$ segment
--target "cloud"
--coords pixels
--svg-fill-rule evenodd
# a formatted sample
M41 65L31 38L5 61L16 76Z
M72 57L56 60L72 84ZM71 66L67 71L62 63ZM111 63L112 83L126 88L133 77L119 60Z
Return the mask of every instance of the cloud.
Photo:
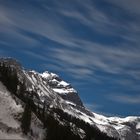
M139 9L140 1L138 0L132 0L134 1L130 0L112 0L114 1L110 0L105 0L108 1L116 5L117 5L122 8L129 11L130 12L136 14L140 14L140 7Z
M97 5L95 0L95 2L89 1L91 0L86 1L86 4L83 0L83 2L77 0L79 6L80 5L81 6L83 10L77 10L78 8L73 7L68 8L65 3L63 4L59 7L59 3L57 8L58 12L59 12L67 18L69 18L74 21L84 25L94 32L95 32L107 35L111 35L115 37L120 37L125 40L130 41L138 41L136 33L140 33L140 27L139 29L140 20L138 20L138 16L134 16L134 15L129 13L125 10L119 10L121 9L117 7L118 5L116 1L116 4L112 5L109 6L108 9L111 9L111 12L107 12L107 10L102 10L98 7L95 5ZM109 0L106 2L109 4L111 4L113 2ZM135 0L135 5L137 5L136 1ZM119 4L121 5L121 1Z
M125 95L121 94L123 95L110 95L108 98L108 99L113 101L122 103L127 104L140 104L140 95L134 95L136 96L130 95Z
M10 8L3 6L0 10L0 17L1 17L0 21L1 29L0 27L1 32L7 35L8 36L10 36L11 40L15 41L16 44L16 41L23 42L27 44L29 44L29 42L32 38L32 41L37 41L29 36L24 34L23 36L22 32L19 32L19 29L22 30L43 36L51 40L67 46L69 46L73 45L73 42L69 39L67 37L70 33L65 30L59 22L58 19L60 18L56 18L55 21L53 18L49 17L49 20L47 20L46 15L42 13L41 14L41 10L35 7L31 7L34 12L34 14L31 14L30 6L27 6L25 11L24 12L20 9L20 4L18 9L14 9L14 7L8 7ZM17 40L14 38L18 38ZM33 44L33 43L34 42L30 43ZM28 4L27 2L26 4ZM57 19L57 23L56 21Z
M59 13L68 18L71 18L69 19L76 21L74 22L78 22L88 27L93 30L102 31L102 28L106 29L103 27L107 24L109 24L110 26L111 23L109 19L104 13L97 9L96 8L94 4L92 3L90 2L92 1L87 0L85 4L84 0L83 2L77 0L78 5L82 7L83 11L81 10L76 10L79 9L73 6L73 8L66 8L66 4L61 4L61 7L58 3L58 7L60 8L57 9Z
M89 69L85 68L81 68L83 67L79 68L81 67L77 68L70 68L66 69L67 72L75 78L78 79L90 78L89 79L92 77L93 73L93 71Z
M135 79L131 78L123 78L123 77L120 79L116 79L114 80L116 85L120 85L118 86L128 89L129 86L129 90L131 88L132 93L135 92L140 91L139 80L138 75ZM137 75L136 73L135 77Z
M44 1L37 6L28 2L23 2L23 8L22 4L16 5L16 3L11 3L13 4L8 6L4 4L0 6L0 29L4 36L7 36L7 40L4 39L0 42L7 43L8 41L8 46L16 44L21 44L23 48L26 48L23 53L37 58L46 62L50 61L50 63L56 64L60 63L61 69L64 69L73 76L78 77L91 77L96 75L96 71L101 71L107 73L118 75L128 75L136 79L140 78L139 70L140 68L138 67L140 58L139 54L140 52L140 47L139 49L140 42L139 40L140 30L139 26L140 22L136 17L131 20L131 16L133 17L133 14L129 16L128 18L124 17L123 21L118 19L117 16L113 15L111 16L108 12L104 11L97 7L96 3L89 0L85 2L80 0L66 1L61 0L61 2L57 2L53 1L51 6L50 4ZM39 54L28 49L32 47L43 48L43 53ZM113 4L114 4L112 9L118 6L121 6L121 4L115 0ZM125 0L122 2L123 8L130 7ZM119 9L116 9L120 16L128 15L126 10L124 14L119 12ZM42 43L38 38L44 38L46 44ZM77 28L82 25L83 36L79 33L82 30ZM54 42L49 46L47 43L47 41ZM135 8L137 1L135 0L134 4L132 4ZM112 3L110 0L105 1L109 3ZM114 37L116 41L111 41ZM23 9L25 5L26 6L26 10ZM89 32L85 31L89 30Z
M24 54L30 56L34 58L39 59L43 61L47 60L46 59L46 56L41 54L29 51L24 50L23 53Z
M79 42L81 42L78 46L77 44L77 48L82 48L78 50L80 51L75 51L74 49L62 48L64 49L58 48L52 48L50 53L52 58L58 61L58 63L61 62L65 65L73 68L73 72L75 70L77 74L78 69L83 68L87 70L85 71L89 73L92 75L96 74L93 72L96 71L101 70L99 71L115 74L122 75L122 74L131 76L131 77L135 78L139 78L139 65L137 68L137 66L139 63L140 58L139 54L139 50L136 50L132 48L129 49L124 47L125 48L120 48L116 46L115 48L112 46L105 46L104 44L104 48L101 44L99 44L92 42L79 40ZM80 71L79 74L80 76Z
M87 103L85 104L84 104L87 108L95 112L100 111L98 110L102 108L102 105L97 104L93 103Z
M111 117L111 116L119 116L119 117L123 117L118 115L118 114L107 113L109 112L101 111L103 109L103 106L101 104L99 105L99 104L95 104L95 103L85 103L84 105L90 110L93 112L98 114L101 114L105 116ZM123 116L124 117L124 116Z
M71 47L76 45L74 41L80 36L75 34L74 32L69 30L69 27L73 26L75 27L76 23L83 24L85 25L85 28L89 28L94 32L96 31L97 33L101 32L102 34L106 34L106 35L111 32L111 34L116 36L117 35L129 40L131 37L131 41L132 40L136 38L131 35L132 31L131 32L132 26L138 31L139 24L135 22L135 23L128 25L130 24L125 24L113 22L112 17L111 17L99 9L89 0L85 3L78 0L75 1L71 2L70 3L72 5L74 5L69 8L69 3L67 3L62 1L61 4L57 2L56 1L54 6L55 7L48 6L46 1L47 8L42 8L42 3L39 3L41 8L43 9L41 9L27 2L26 2L22 4L26 4L26 10L23 11L21 5L16 9L15 8L11 6L12 7L1 6L1 11L0 17L2 17L0 20L2 24L1 28L7 33L11 33L11 36L19 37L19 39L21 42L23 37L23 42L27 42L31 40L30 36L27 36L27 37L17 30L18 29L22 29L26 31L34 33L45 37L62 45ZM66 18L71 20L74 19L73 23L69 26L70 22L68 25L65 18ZM80 5L84 9L82 10L78 10L78 9ZM32 38L32 41L35 41L35 39ZM34 14L32 14L32 11L34 11ZM122 30L124 32L122 35ZM26 38L30 38L29 40ZM117 31L121 31L120 35L120 32ZM78 29L77 32L79 32ZM65 17L64 19L63 16Z

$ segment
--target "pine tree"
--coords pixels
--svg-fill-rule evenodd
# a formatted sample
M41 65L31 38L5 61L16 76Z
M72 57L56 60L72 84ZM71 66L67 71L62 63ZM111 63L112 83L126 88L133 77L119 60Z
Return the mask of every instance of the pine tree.
M25 107L22 118L21 122L21 126L23 133L27 134L30 130L31 118L31 109L29 99L28 102L25 106Z

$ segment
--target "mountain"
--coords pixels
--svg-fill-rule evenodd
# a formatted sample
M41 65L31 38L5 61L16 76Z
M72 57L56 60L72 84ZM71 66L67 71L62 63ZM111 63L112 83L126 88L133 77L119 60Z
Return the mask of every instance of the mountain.
M16 139L39 140L140 140L140 117L130 116L125 118L113 117L106 117L102 115L97 114L88 110L83 104L81 100L78 95L77 91L68 83L64 81L57 75L53 73L47 71L43 73L39 73L35 71L31 71L24 69L18 61L14 59L10 58L1 58L0 61L0 126L0 139L7 139L11 138Z

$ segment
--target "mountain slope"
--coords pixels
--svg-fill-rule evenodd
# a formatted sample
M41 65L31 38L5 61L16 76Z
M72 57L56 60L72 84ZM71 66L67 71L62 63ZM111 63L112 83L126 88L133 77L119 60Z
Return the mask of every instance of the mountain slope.
M21 124L20 127L22 131L19 133L23 133L29 138L31 138L31 134L33 130L31 131L34 122L30 114L34 114L34 115L40 122L43 127L37 128L35 129L39 129L43 136L45 130L45 135L46 139L55 140L59 139L60 140L68 139L83 140L88 140L92 139L97 140L101 139L104 140L111 140L115 139L128 140L140 140L140 117L132 117L122 118L112 117L108 118L94 113L85 108L77 93L75 89L73 89L71 85L61 79L58 75L51 73L47 72L47 71L42 74L34 71L28 71L22 68L20 64L16 60L9 58L0 58L0 80L8 89L10 94L15 96L21 102L18 104L24 104L24 110L22 106L21 108L22 112L20 118L21 118L19 122ZM28 132L24 132L25 128L28 128ZM3 98L3 96L0 97Z

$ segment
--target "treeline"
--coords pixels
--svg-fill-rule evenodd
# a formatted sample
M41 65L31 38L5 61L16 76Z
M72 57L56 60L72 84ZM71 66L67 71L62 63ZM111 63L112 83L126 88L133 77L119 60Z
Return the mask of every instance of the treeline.
M16 93L17 89L18 82L17 73L15 69L10 67L11 66L8 66L4 63L0 63L0 79L8 89L10 91L14 93Z
M112 138L108 136L104 133L99 130L96 126L94 127L82 120L78 118L72 116L60 109L55 109L57 108L53 109L52 109L50 113L47 117L47 119L45 123L47 128L47 139L45 140L57 140L59 137L59 140L79 140L83 139L79 136L79 130L77 129L81 128L85 133L85 138L84 136L83 140L116 140L116 138ZM60 115L59 119L54 119L56 118L52 115L51 114L54 114L55 112L59 117ZM59 122L64 122L63 124ZM71 121L71 126L70 124ZM72 128L73 126L73 130ZM73 132L74 131L76 132Z

